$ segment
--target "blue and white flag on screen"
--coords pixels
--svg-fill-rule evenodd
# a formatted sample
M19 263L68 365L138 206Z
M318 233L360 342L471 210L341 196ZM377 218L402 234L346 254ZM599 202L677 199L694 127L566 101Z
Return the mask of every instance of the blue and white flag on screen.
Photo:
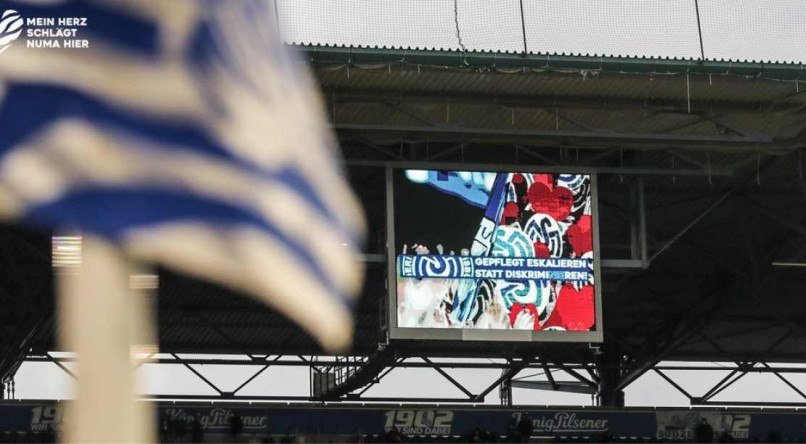
M362 212L338 167L333 150L335 143L324 119L313 83L287 53L276 33L273 3L269 0L209 1L129 1L0 2L0 13L11 18L0 26L20 35L4 40L6 47L0 55L0 216L32 225L73 229L110 239L136 259L160 263L174 269L246 291L298 322L330 350L344 349L352 338L351 304L362 282L363 269L355 254L365 230ZM60 27L77 29L69 39L85 41L58 47L43 42Z

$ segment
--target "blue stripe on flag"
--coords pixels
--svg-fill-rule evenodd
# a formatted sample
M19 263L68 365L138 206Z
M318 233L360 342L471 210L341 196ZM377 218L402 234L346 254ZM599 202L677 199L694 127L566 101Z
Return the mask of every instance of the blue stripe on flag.
M297 81L299 74L293 65L297 62L289 56L283 44L275 44L275 35L279 40L279 31L275 26L276 17L269 1L265 0L240 0L236 3L208 0L204 7L208 13L201 23L194 31L188 45L188 62L197 69L203 72L211 66L226 67L228 74L252 91L259 92L268 90L264 78L249 75L245 72L256 59L271 61L275 70L288 82ZM255 38L249 39L231 38L243 34L239 27L247 27L255 30ZM217 103L214 99L208 104L212 107L216 107ZM203 94L211 92L204 88Z
M0 140L0 163L6 154L24 140L60 118L82 118L88 121L130 134L144 140L172 146L180 146L190 152L229 162L233 166L254 174L262 178L290 188L321 214L332 227L354 245L360 245L360 236L348 227L343 225L323 201L309 181L296 169L288 165L281 165L273 169L265 169L239 157L219 144L204 130L192 124L149 119L142 115L123 112L105 102L59 86L29 85L12 85L0 107L0 114L6 118L0 120L0 134L4 135Z
M306 247L296 242L275 225L246 209L223 202L188 193L183 193L152 187L133 188L93 187L73 190L54 201L29 207L22 218L22 222L45 227L59 226L87 231L114 240L120 240L130 229L143 229L169 222L202 221L213 229L217 227L234 227L245 225L258 229L278 242L305 265L328 292L338 296L339 302L352 309L353 301L340 292Z

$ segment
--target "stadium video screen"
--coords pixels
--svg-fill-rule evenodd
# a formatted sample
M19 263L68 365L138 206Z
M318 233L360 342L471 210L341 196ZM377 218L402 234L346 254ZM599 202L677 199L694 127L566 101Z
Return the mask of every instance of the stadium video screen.
M394 231L394 271L396 282L390 309L395 310L391 326L397 337L422 338L440 338L439 331L459 330L457 338L470 339L600 341L597 286L598 266L595 200L595 177L587 174L559 174L516 172L474 172L400 169L391 172ZM424 334L424 330L436 331L436 335ZM482 332L499 333L488 338ZM506 331L527 333L499 334ZM472 335L460 333L475 331Z

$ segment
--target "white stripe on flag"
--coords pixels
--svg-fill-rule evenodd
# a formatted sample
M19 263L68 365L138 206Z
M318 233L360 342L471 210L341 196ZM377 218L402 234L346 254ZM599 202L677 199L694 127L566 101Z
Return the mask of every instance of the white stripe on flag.
M0 100L5 87L14 88L20 85L67 88L142 121L189 127L212 138L231 154L268 172L284 165L299 173L332 218L326 221L316 205L297 196L304 192L262 183L254 179L255 172L232 163L219 165L197 153L168 153L177 147L159 146L146 137L125 139L121 133L110 133L91 126L75 135L55 124L63 109L55 106L44 131L68 132L62 141L24 140L9 157L0 158L0 213L8 215L26 214L27 205L55 199L77 186L118 184L124 186L151 183L248 206L305 248L338 289L351 294L359 287L362 274L361 264L355 260L355 245L342 246L345 230L361 237L366 228L360 207L334 161L334 139L324 119L321 104L308 74L299 75L292 59L282 55L285 46L261 32L248 31L261 18L232 13L233 2L209 2L204 10L173 1L148 8L147 17L156 14L163 51L153 57L127 51L124 47L98 37L86 51L70 53L16 50L4 54L0 69ZM202 48L207 58L192 61L189 41L201 25L218 32L219 39L207 42L219 48ZM220 272L206 275L224 284L241 286L237 274ZM47 160L31 147L44 142L49 153L63 155L68 161ZM223 54L231 53L254 81L247 82ZM307 319L299 308L288 308L296 319ZM134 154L120 152L142 143L142 150ZM304 322L303 326L318 332L322 327ZM168 242L178 248L178 257L187 244ZM346 328L350 328L349 318L336 317ZM249 284L249 288L278 289L270 286ZM82 137L98 146L82 147ZM283 274L265 273L275 279L284 278ZM237 35L242 31L257 41ZM153 158L146 155L149 148L156 153ZM182 15L182 19L170 19L171 14ZM173 265L190 272L187 266Z
M240 51L241 60L248 60L248 71L255 82L248 86L221 60L217 60L202 71L178 54L167 54L155 60L136 54L124 52L96 40L88 50L77 53L30 51L14 51L4 55L4 62L0 66L0 83L18 80L35 81L72 88L127 111L152 118L197 124L201 128L210 128L232 152L261 166L271 168L279 163L292 164L308 178L331 211L346 226L359 233L366 231L361 209L334 163L335 142L324 121L321 103L308 73L299 65L293 71L277 62L292 64L293 57L277 61L268 54L256 54L253 47L227 31L227 38L222 38L227 50ZM220 21L217 27L236 32L242 24ZM225 110L211 109L209 98L214 97ZM212 14L227 7L219 5L206 12ZM281 54L284 49L281 43L269 42L279 46L275 51Z
M324 221L317 211L288 186L245 172L226 163L197 154L180 146L159 146L144 140L113 132L79 120L65 119L40 132L36 138L8 153L0 166L0 186L17 191L17 213L29 205L38 205L56 200L72 188L91 185L104 186L118 186L155 185L208 197L251 209L279 227L296 241L310 250L311 254L342 293L353 295L360 288L363 265L350 248L345 248L346 239Z
M229 283L234 287L251 294L307 328L319 341L324 349L332 352L343 351L348 347L352 337L352 323L349 309L321 287L310 273L310 269L287 254L285 248L252 227L214 230L200 222L166 224L130 231L125 240L125 249L135 257L151 261L155 260L193 276Z

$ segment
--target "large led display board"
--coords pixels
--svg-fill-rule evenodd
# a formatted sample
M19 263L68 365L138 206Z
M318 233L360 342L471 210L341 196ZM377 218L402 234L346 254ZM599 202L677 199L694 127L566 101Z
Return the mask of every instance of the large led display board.
M592 174L514 171L506 172L391 169L387 172L390 339L403 339L600 342L602 338L596 187L596 177Z

